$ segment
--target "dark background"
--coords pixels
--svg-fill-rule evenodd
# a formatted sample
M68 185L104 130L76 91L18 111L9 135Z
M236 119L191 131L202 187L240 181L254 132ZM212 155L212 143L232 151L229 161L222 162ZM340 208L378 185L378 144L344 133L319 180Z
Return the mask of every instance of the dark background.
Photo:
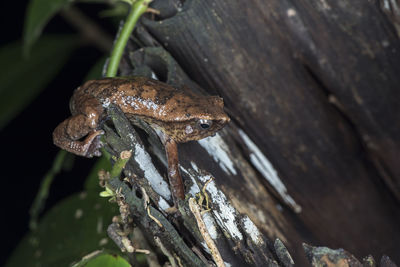
M56 125L69 115L68 106L68 101L74 89L81 84L92 64L98 60L103 54L95 48L87 46L81 48L73 53L70 59L54 80L47 87L25 110L0 133L0 137L4 148L3 152L4 159L2 160L5 171L3 178L6 184L5 189L2 193L3 212L3 220L6 224L3 228L2 235L4 242L7 246L3 252L0 264L4 262L23 236L28 231L29 208L34 198L41 180L52 164L52 162L58 150L52 143L51 134ZM331 155L343 155L343 157L328 166L342 166L344 175L348 173L344 167L349 166L348 162L356 162L361 174L363 175L351 177L347 175L340 177L340 168L338 170L327 168L329 175L314 176L318 183L313 182L312 177L308 176L303 176L309 180L300 180L296 178L301 174L295 173L287 176L285 182L289 187L289 191L293 192L297 198L305 202L313 200L318 209L311 208L311 212L321 211L325 207L330 205L321 204L320 201L315 201L313 197L318 200L324 200L324 191L329 196L332 201L330 207L324 215L330 215L326 218L334 218L327 225L332 228L323 229L318 223L321 216L315 216L315 213L303 213L309 215L306 221L308 229L312 231L314 228L318 228L318 237L324 239L318 245L332 245L336 248L341 246L353 253L353 249L349 249L348 245L344 246L342 242L349 241L344 239L340 240L340 243L334 243L340 238L332 237L328 237L330 244L326 239L326 235L322 232L339 234L345 236L346 231L340 231L341 225L351 226L353 237L357 232L357 228L367 229L357 225L356 221L363 222L360 218L368 216L362 213L366 211L373 214L373 209L368 207L368 205L358 206L359 214L348 213L351 215L341 221L336 222L332 212L337 212L337 214L344 214L339 210L342 208L348 208L336 204L336 200L343 202L352 198L358 198L357 193L361 193L361 196L369 196L363 192L376 192L370 188L366 189L362 187L369 176L365 171L370 169L365 167L359 158L361 153L358 149L360 140L346 139L349 143L353 144L355 148L345 146L346 142L342 142L345 137L353 137L352 132L344 127L346 135L342 136L332 141L333 146L339 141L340 148L336 150L337 154L335 154L330 151L324 154L318 147L314 146L312 137L309 143L311 147L314 151L321 152L321 155L326 156L326 162L330 164ZM90 168L95 161L81 158L75 158L75 163L71 173L63 173L57 176L50 192L47 209L51 208L58 201L71 194L82 189L82 184ZM6 7L3 2L1 20L3 20L3 34L1 40L2 44L21 39L24 18L26 6L16 6L16 3L10 2ZM218 69L212 69L213 66L206 68L201 68L205 73L189 72L193 77L197 77L196 81L206 88L228 88L227 93L232 93L231 98L227 95L226 101L232 108L235 101L230 100L238 100L234 95L235 91L228 87L232 79L234 72L240 70L239 68L234 69L232 73L225 74L222 84L218 84L213 80L203 79L212 76L207 74L215 72L218 77ZM292 155L296 155L295 151L291 150L290 144L282 147L282 143L265 141L264 135L269 129L274 130L275 125L272 123L271 129L266 127L263 132L256 127L252 130L251 128L247 127L248 131L253 133L251 137L258 141L267 150L263 152L280 151L282 150L268 148L273 144L280 149L287 149L287 157L291 158ZM66 23L62 18L57 16L50 23L45 29L45 33L75 33L75 30ZM193 50L185 48L190 47L187 43L183 42L185 35L181 36L178 33L174 38L170 38L175 41L169 43L169 50L178 54L183 51L182 55L186 55ZM375 241L375 247L383 250L386 248L378 243L374 238L379 236L378 230L387 233L385 229L374 229L378 224L374 224L372 219L369 224L376 233L371 233L371 241L366 237L360 235L356 240L350 240L350 244L358 246L357 241L360 240L365 243ZM79 5L79 7L88 15L95 18L98 11L102 9L102 5ZM283 164L280 170L295 171L288 160L279 160L282 153L268 154L276 157L275 161ZM284 45L289 45L287 40L282 41L274 35L270 37L260 34L260 40L274 40L278 41L267 46L273 48L275 43L279 48L279 39ZM304 77L304 81L300 79L293 79L300 84L310 85L305 74L300 68L292 71L292 73ZM341 65L340 61L333 61L344 70L343 73L350 73L353 77L354 71L347 61ZM315 38L321 35L322 44L328 44L331 42L326 42L321 34L327 32L322 26L319 16L316 20L321 28L316 30ZM182 57L176 57L181 64L187 68L193 62L203 62L192 58L186 58ZM281 136L291 136L292 132L286 131L284 129L294 130L290 124L287 128L275 128L279 130L277 135L272 137L279 141L279 133L285 133ZM107 20L100 20L102 28L107 30L113 36L116 26L104 24ZM319 90L324 88L317 88L324 84L318 80L313 82L317 85L306 87L315 89L316 94L323 97ZM336 110L332 111L328 104L323 110L329 114L334 118L341 117L336 112ZM351 55L351 49L339 51L344 55L341 57L331 57L331 59L347 59L346 55ZM154 32L160 31L158 35L160 40L168 34L162 32L162 27L157 27L153 25ZM314 136L318 137L319 132L309 134L308 130L297 134L301 137ZM265 78L257 76L258 72L253 70L252 74L257 78L258 83L254 82L255 85L263 83ZM238 109L238 117L243 118L258 114L249 114L240 111L245 109ZM290 57L281 60L277 57L270 57L276 60L276 66L285 64L285 59L293 59ZM326 134L337 133L336 129L315 127L315 129L319 129L326 130ZM229 51L224 48L224 43L218 43L216 38L217 48L215 51ZM344 44L343 48L346 48L347 42L341 42L339 38L336 40L330 39L333 44ZM200 29L193 28L182 31L173 30L179 33L195 32ZM379 194L386 191L381 190L377 193L375 199L372 195L368 200L372 201L376 199L381 199ZM333 23L328 24L325 29L336 29L336 33L340 34L341 32L337 30ZM315 118L312 115L298 111L303 109L303 105L301 109L297 109L298 116L307 115L311 115L306 117ZM302 105L302 101L307 103L307 98L304 97L292 103ZM293 46L298 46L296 35L287 34L293 38ZM201 52L195 54L197 57L202 59L203 49L197 49ZM278 115L285 116L284 110L276 109ZM311 189L315 188L316 195L303 193L314 193L309 189L310 185L314 185ZM271 90L270 93L276 93L278 97L285 96L278 94L280 90ZM252 121L242 120L246 123L252 124L258 127L258 124ZM221 8L224 12L218 14L229 14L235 10L227 11ZM176 20L177 26L184 28L185 25ZM365 80L369 80L365 72L361 72L362 76ZM295 221L291 226L299 227L300 222ZM281 82L285 85L280 76L275 76L277 81ZM363 256L367 255L364 250L362 253L358 252L357 256ZM258 51L256 42L253 42L254 51ZM232 88L239 88L238 84L232 84ZM334 84L333 89L343 88ZM307 59L313 58L313 55L306 55ZM238 42L232 42L225 46L230 47L231 43L238 44ZM309 97L311 92L303 90ZM358 203L369 203L359 199ZM388 191L383 197L391 196ZM293 69L299 65L289 65ZM306 16L311 19L310 26L314 17ZM299 131L306 128L298 126ZM313 62L308 62L309 66L313 66ZM24 172L21 172L21 166L24 166ZM394 201L390 200L388 204L392 205ZM338 35L333 34L325 37L330 37ZM281 88L292 88L293 85ZM373 62L371 60L363 58L368 62ZM263 89L263 86L258 86L259 90ZM291 99L290 95L286 95L287 99ZM258 11L258 9L251 9L253 12ZM249 16L252 18L258 18L258 16ZM212 56L211 50L205 50L205 52L210 52ZM364 230L359 233L369 233ZM318 76L314 73L311 78ZM321 183L323 177L324 179L325 184ZM278 5L278 1L271 1ZM324 76L318 78L323 81ZM259 118L260 122L266 119ZM359 49L355 45L353 49ZM37 70L39 76L41 70ZM389 109L381 109L387 112ZM398 216L393 212L392 216ZM345 154L350 151L351 155ZM313 228L314 223L318 226ZM344 34L340 36L349 37ZM240 74L247 75L246 73L238 73ZM368 29L372 28L368 24ZM366 68L369 64L364 64ZM253 84L253 80L248 84ZM275 111L272 107L270 111ZM278 113L283 111L283 115ZM290 121L285 118L285 122ZM388 245L384 241L383 245ZM192 36L198 36L193 33ZM336 71L340 73L339 68ZM371 75L373 79L376 76ZM375 211L380 210L377 207ZM330 180L327 178L334 177ZM272 25L268 24L268 28ZM291 108L299 108L295 106ZM305 118L304 122L308 122ZM241 126L249 126L245 124ZM285 163L289 163L288 167ZM354 185L353 189L350 185ZM268 58L264 53L265 58ZM372 98L375 95L371 94ZM370 176L375 178L375 175ZM372 183L367 183L372 186ZM332 189L337 188L337 191ZM335 224L339 225L336 228ZM234 38L232 40L239 40ZM359 45L361 43L355 42ZM387 87L392 89L394 87ZM347 125L345 123L340 125ZM336 181L340 182L338 185ZM302 189L302 191L295 189ZM361 246L365 248L368 246ZM211 40L206 38L207 41ZM291 82L288 77L289 83Z
M43 177L51 167L53 160L59 149L52 142L52 131L62 120L69 116L68 103L74 89L81 83L93 64L102 56L102 52L91 46L86 46L78 49L74 52L60 72L37 97L13 120L0 132L0 136L2 151L2 172L3 188L1 195L3 225L1 234L4 247L1 254L0 265L3 265L28 230L29 210ZM73 193L81 190L85 179L94 161L75 157L73 169L69 172L63 172L56 177L52 186L46 208L50 208L60 200ZM2 12L1 19L2 30L1 45L22 40L23 24L28 1L4 1L0 4ZM44 30L44 34L53 33L63 33L76 34L75 30L59 16L55 16ZM105 7L103 5L78 5L85 14L96 20L97 13ZM112 34L114 27L105 20L97 20L101 27ZM24 164L24 172L19 171L22 160ZM41 70L37 70L38 76Z

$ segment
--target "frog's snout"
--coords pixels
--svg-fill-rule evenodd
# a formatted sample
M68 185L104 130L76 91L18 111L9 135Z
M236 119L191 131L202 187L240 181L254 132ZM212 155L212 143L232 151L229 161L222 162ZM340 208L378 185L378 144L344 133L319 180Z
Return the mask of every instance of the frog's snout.
M219 123L222 124L228 124L226 123L230 122L230 117L226 114L224 112L224 117L223 115L220 119L219 117Z

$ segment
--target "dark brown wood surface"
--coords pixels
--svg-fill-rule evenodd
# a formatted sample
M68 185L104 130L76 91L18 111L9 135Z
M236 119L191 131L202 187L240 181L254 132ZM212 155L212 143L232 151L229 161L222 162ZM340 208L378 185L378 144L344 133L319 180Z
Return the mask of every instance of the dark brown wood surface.
M395 262L400 262L400 214L399 210L400 190L400 53L400 42L395 29L377 1L351 0L331 1L327 0L215 1L191 0L177 8L176 1L154 1L153 6L161 11L160 16L143 18L135 34L135 43L148 48L135 51L134 46L127 55L122 74L132 74L128 67L134 65L137 73L148 73L151 69L163 80L175 85L187 85L198 90L196 83L208 93L222 96L233 122L221 133L235 171L225 171L199 143L181 144L179 148L181 164L188 169L194 160L198 167L210 171L216 178L216 182L239 212L247 215L270 240L280 237L300 264L305 261L302 242L336 248L341 247L360 258L371 254L378 258L387 253ZM256 154L244 137L243 132L271 163L295 204L287 199L276 187L266 180L252 158Z

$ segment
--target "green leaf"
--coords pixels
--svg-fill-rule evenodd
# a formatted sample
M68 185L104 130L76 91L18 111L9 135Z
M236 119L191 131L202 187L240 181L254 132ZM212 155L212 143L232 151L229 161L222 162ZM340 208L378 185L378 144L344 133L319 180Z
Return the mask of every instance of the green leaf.
M76 39L70 36L61 35L59 36L50 36L44 37L37 42L33 49L29 59L24 59L21 53L22 49L20 42L11 43L0 48L0 130L33 100L39 93L54 77L65 63L74 49L77 45Z
M105 266L120 267L130 267L131 265L123 258L117 255L113 255L107 254L109 255L102 255L97 257L89 262L88 263L88 264L84 266L88 267L101 267Z
M50 189L52 183L57 174L62 170L71 170L74 161L75 155L68 153L64 150L60 150L56 156L50 169L43 178L37 194L33 203L30 209L30 221L29 225L31 230L35 230L37 227L37 223L39 216L41 212L45 206L46 202ZM88 190L95 190L99 191L98 175L97 174L100 169L111 170L111 165L109 161L103 157L98 160L93 168L91 172L86 180L86 184L85 188ZM96 62L87 75L86 80L93 79L100 77L103 67L106 58L103 58L97 62Z
M68 155L66 151L60 150L57 154L54 160L51 168L46 174L42 180L41 184L39 188L38 192L30 209L30 221L29 223L30 229L35 230L37 227L37 223L39 216L41 212L45 207L45 203L49 194L50 187L53 181L55 176L59 173L62 167L67 155Z
M109 203L107 199L100 198L97 194L88 192L74 195L60 202L46 214L40 222L37 230L28 234L24 238L13 253L6 266L9 267L32 266L69 266L73 261L77 262L86 255L96 250L108 249L115 253L120 251L113 242L107 237L106 230L108 226L111 222L112 216L117 214L118 210L117 205Z
M43 30L48 21L57 13L62 9L68 6L71 1L69 0L30 0L27 9L25 20L23 39L24 39L24 51L26 52L30 51L31 46L37 41Z
M106 252L100 252L100 250L97 254L95 251L93 256L89 256L89 259L84 259L78 263L72 266L73 267L129 267L131 266L125 259L118 255L112 254L110 254Z

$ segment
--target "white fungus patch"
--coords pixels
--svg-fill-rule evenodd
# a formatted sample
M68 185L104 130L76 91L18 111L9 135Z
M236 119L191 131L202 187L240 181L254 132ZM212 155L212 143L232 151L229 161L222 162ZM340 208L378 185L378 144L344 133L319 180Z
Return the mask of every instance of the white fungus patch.
M171 207L165 200L164 198L160 197L158 204L158 205L161 209L165 211L166 210Z
M210 255L211 255L211 252L208 247L206 243L204 242L206 241L202 241L200 242L204 250Z
M171 199L171 193L169 189L168 184L165 182L160 174L153 164L150 156L144 149L142 146L136 143L135 146L135 158L143 172L144 172L144 176L149 182L153 189L160 195L167 200Z
M137 141L135 137L132 133L130 133L126 136L131 140L131 143L136 143Z
M244 229L251 239L255 244L260 245L264 243L262 236L255 224L252 222L248 216L245 216L243 220Z
M185 168L180 165L180 170L191 178L192 182L192 186L190 188L188 193L195 197L196 194L200 192L200 189L196 182L196 181L193 176L189 173L189 171L185 169Z
M209 137L203 139L198 141L199 144L207 151L209 155L213 157L214 161L218 163L220 165L221 169L225 171L227 174L232 175L230 174L236 175L237 173L234 167L233 161L231 159L228 154L229 148L220 135L217 133L215 136Z
M241 240L243 239L243 235L239 230L237 226L236 218L237 216L236 211L233 207L228 201L224 193L216 187L215 181L212 181L207 185L206 190L210 195L210 197L215 208L212 211L217 222L219 226L223 229L233 238ZM211 179L211 175L198 175L199 179L204 183ZM198 170L197 166L194 162L190 162L194 170Z
M217 232L217 229L215 223L215 222L212 217L209 213L210 212L207 212L202 215L202 217L203 221L206 226L206 228L208 232L212 239L216 240L218 236Z
M193 183L193 184L190 188L189 192L187 192L193 196L193 197L198 193L200 192L200 189L193 179L192 177Z
M158 78L156 74L154 73L156 72L151 71L151 78L155 80L158 80Z
M383 9L391 10L390 9L390 0L384 0L382 1L383 5Z
M194 170L198 173L199 171L199 169L197 165L193 162L191 162L191 165Z
M241 130L239 130L239 134L247 146L250 151L250 160L254 166L262 175L277 192L282 198L284 202L288 204L297 213L301 212L301 206L299 206L291 196L287 193L287 189L283 183L278 175L276 170L275 170L270 162L252 140Z

